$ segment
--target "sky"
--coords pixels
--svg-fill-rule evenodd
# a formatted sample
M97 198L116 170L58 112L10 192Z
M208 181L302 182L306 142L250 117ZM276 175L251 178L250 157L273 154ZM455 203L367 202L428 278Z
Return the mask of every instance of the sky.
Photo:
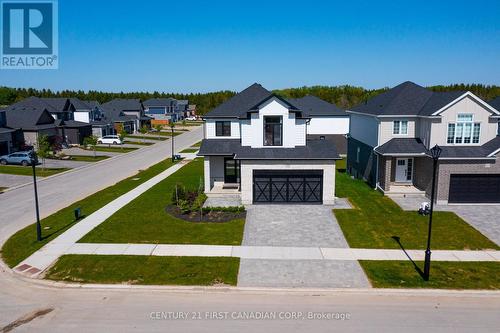
M424 85L467 83L500 84L500 1L382 1L270 1L216 1L197 1L59 0L59 70L0 70L0 86L113 91L156 91L185 93L224 90L240 91L255 81L271 89L318 85L353 85L368 88L390 87L408 80Z

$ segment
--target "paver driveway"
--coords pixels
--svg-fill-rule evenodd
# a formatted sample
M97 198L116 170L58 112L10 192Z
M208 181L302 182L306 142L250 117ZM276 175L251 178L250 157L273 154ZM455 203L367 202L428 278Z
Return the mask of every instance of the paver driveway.
M247 215L244 233L243 245L252 246L322 247L347 248L347 243L332 212L332 206L312 205L254 205L247 207ZM238 286L283 287L308 287L312 288L325 287L369 287L369 283L359 264L355 261L289 260L275 260L241 259L238 281Z

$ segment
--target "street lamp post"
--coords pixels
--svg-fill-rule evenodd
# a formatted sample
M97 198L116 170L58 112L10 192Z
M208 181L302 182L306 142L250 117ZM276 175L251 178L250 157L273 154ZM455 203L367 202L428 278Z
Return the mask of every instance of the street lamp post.
M36 217L37 223L36 221L37 241L41 241L42 240L40 219L39 208L36 177L36 168L37 156L35 151L30 152L30 160L32 167L33 178L34 190L35 201Z
M428 232L427 247L425 252L424 275L424 280L427 281L429 280L430 267L431 253L430 247L431 239L432 223L434 203L435 199L435 190L436 172L438 161L442 151L442 150L437 144L432 148L430 150L430 154L433 160L433 172L432 181L431 198L429 219Z
M173 122L172 121L171 128L171 145L172 145L171 149L171 153L172 163L175 162L174 147L174 126L175 126Z

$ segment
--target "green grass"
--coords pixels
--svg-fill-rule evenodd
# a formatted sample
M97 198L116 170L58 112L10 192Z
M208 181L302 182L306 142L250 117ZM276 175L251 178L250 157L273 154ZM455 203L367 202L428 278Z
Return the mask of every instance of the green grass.
M223 223L205 222L199 223L190 222L175 218L165 212L165 207L171 203L171 195L177 183L183 184L188 188L197 189L203 177L203 159L196 159L166 179L162 181L125 206L81 239L79 242L90 243L139 243L192 244L229 245L240 245L242 240L244 223L243 218Z
M138 149L140 148L124 147L116 147L110 146L112 147L103 146L99 146L94 150L104 152L108 152L127 153ZM88 149L91 150L93 149Z
M345 171L346 169L346 160L345 158L341 160L337 160L336 163L336 169L341 171Z
M158 136L158 135L162 136L166 136L171 137L172 135L171 131L170 130L166 131L154 132L155 133L150 135L154 135ZM176 136L181 134L184 132L175 132L174 130L173 136Z
M368 277L374 287L381 288L429 288L452 289L500 289L500 263L496 262L441 262L437 261L431 262L430 277L429 281L425 282L411 261L359 261ZM414 263L423 271L423 261Z
M0 173L7 174L15 175L32 176L32 167L30 166L25 167L21 166L5 165L0 165ZM41 177L45 177L57 174L66 171L71 169L69 168L46 168L44 169L39 165L36 170L37 176Z
M379 192L374 190L362 180L353 180L346 173L338 172L336 179L336 193L338 197L347 197L356 209L349 210L333 210L350 247L361 248L385 248L392 249L401 248L393 237L398 237L403 247L409 249L424 249L426 245L428 225L428 217L419 215L416 211L404 211L393 201ZM432 239L432 248L445 250L482 249L500 249L498 246L452 212L434 212Z
M150 146L154 144L154 143L142 141L137 141L125 140L124 143L127 144L139 145L146 146Z
M192 145L192 147L200 147L201 145L201 141L198 142Z
M159 141L164 141L169 139L165 137L153 136L146 136L132 135L128 135L125 137L138 140L143 139Z
M236 285L239 266L239 258L219 257L168 257L146 256L106 255L66 255L61 257L45 276L46 279L70 282L97 283L120 283L146 285L203 285L207 286L218 284Z
M74 161L91 162L95 162L107 159L109 158L109 156L105 156L99 155L95 156L95 157L91 155L90 156L84 155L68 155L72 158L69 160Z
M1 255L3 259L9 267L13 267L70 227L75 224L73 210L78 207L82 207L82 214L89 215L115 199L119 196L124 194L163 171L172 165L171 160L167 159L129 178L122 180L114 185L93 194L45 218L41 221L42 227L50 227L50 230L42 230L43 239L40 243L36 241L36 225L32 224L19 231L7 240L2 249Z
M3 193L7 188L8 187L0 187L0 193Z
M200 149L196 148L189 148L185 149L179 152L182 153L194 153L198 151Z

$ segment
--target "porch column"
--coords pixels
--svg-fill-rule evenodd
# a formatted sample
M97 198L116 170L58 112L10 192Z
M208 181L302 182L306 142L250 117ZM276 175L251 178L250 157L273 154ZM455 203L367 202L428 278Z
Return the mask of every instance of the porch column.
M204 189L205 193L206 193L210 192L211 188L210 179L210 156L205 156L204 159Z

